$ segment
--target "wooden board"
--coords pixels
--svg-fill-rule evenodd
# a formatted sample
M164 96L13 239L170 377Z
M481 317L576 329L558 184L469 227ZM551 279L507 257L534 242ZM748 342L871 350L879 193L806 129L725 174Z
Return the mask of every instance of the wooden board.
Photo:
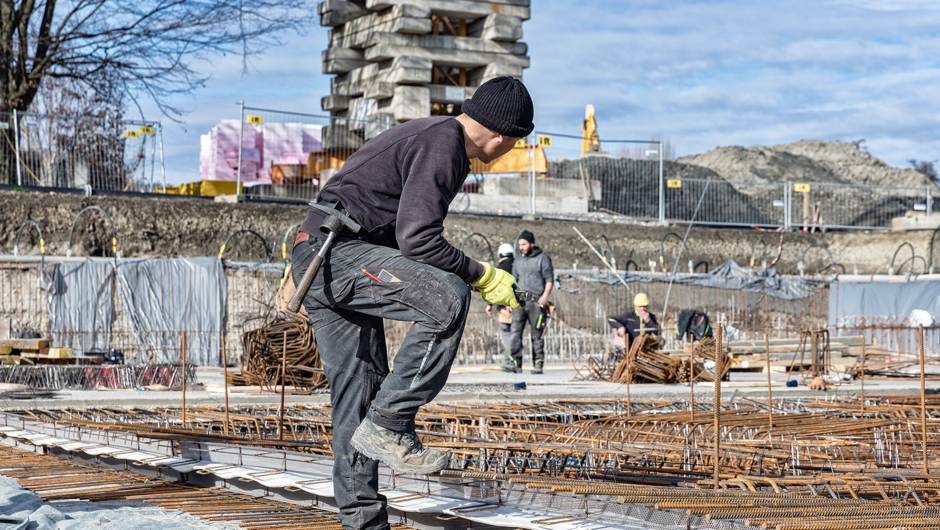
M48 349L51 345L51 340L47 338L42 338L38 339L0 339L0 346L9 346L15 350L32 350L37 351L43 349Z

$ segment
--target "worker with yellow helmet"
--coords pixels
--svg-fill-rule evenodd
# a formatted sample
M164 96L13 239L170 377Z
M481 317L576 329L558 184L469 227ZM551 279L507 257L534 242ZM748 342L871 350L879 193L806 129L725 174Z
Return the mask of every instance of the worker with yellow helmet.
M617 316L608 319L608 323L616 332L615 344L628 351L632 340L644 334L660 335L660 330L655 315L647 310L650 303L647 294L640 292L634 298L634 309Z

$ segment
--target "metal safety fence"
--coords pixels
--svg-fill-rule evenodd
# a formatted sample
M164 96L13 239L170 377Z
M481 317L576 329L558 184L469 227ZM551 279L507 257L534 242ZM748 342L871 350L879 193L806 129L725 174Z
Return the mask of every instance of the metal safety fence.
M140 192L152 193L159 182L165 185L165 171L163 155L162 128L159 122L124 120L86 116L56 115L14 111L10 113L0 113L0 177L0 183L10 185Z
M272 307L282 274L282 265L245 267L223 261L227 290L224 299L223 311L225 316L221 329L210 331L205 329L135 330L131 323L131 312L115 287L103 289L95 296L97 311L88 320L91 324L50 328L56 306L52 301L61 287L50 279L50 263L63 258L48 258L43 262L7 261L0 259L0 328L8 329L10 335L28 337L42 336L50 339L54 347L71 348L76 356L93 352L109 354L113 351L120 351L128 363L180 363L184 354L194 364L221 365L223 346L228 363L240 363L243 351L242 338L245 333L262 326ZM86 258L110 264L110 259ZM112 274L106 282L117 282Z
M343 165L348 157L359 149L364 143L392 126L391 120L367 120L354 117L344 118L249 107L240 103L240 120L223 120L201 139L200 173L202 180L234 180L245 195L264 198L293 199L304 202L314 200L320 189Z
M682 351L682 341L676 336L680 312L689 308L707 313L713 323L722 323L731 340L798 339L805 330L829 329L834 336L865 335L867 343L881 345L894 352L915 354L916 330L907 317L873 317L830 321L830 282L822 277L778 276L762 289L730 288L725 275L672 274L655 271L618 271L621 277L629 278L627 287L607 271L596 269L555 269L555 286L551 299L556 309L544 336L547 363L569 363L585 355L600 355L614 348L614 336L607 319L631 309L634 294L644 291L651 300L650 309L658 318L666 351ZM243 339L246 333L264 325L271 313L282 270L280 265L225 264L224 320L220 329L135 329L131 324L131 311L116 290L104 290L106 299L98 299L99 313L111 315L97 319L95 327L50 327L56 284L41 280L40 263L0 260L0 327L8 327L13 335L26 336L33 332L50 339L55 347L73 348L75 354L108 354L119 350L128 364L181 363L184 357L192 364L218 366L224 357L231 365L241 362L244 351ZM508 351L496 315L487 315L485 302L474 295L455 363L463 365L501 363ZM412 323L386 320L386 344L391 357L398 351ZM773 295L772 288L788 281L806 285L806 292L790 298ZM940 355L940 326L926 329L927 355ZM531 361L529 331L523 333L524 358L527 366ZM748 283L759 277L747 272Z
M766 334L772 338L798 338L802 330L825 328L828 316L828 286L822 282L806 298L790 300L773 297L765 293L703 285L669 284L665 273L651 272L635 273L645 281L630 283L628 288L619 283L607 283L607 273L601 270L555 269L556 284L551 299L555 307L555 316L550 319L544 335L546 363L573 362L581 356L599 354L612 349L614 336L607 319L633 309L632 301L636 292L645 292L651 300L650 310L657 316L666 350L682 350L682 341L676 337L679 313L687 308L706 312L714 323L722 323L735 340L763 339ZM486 305L478 296L473 298L456 362L460 364L494 364L502 362L507 354L496 316L486 314ZM386 322L386 334L389 353L394 354L404 339L410 323ZM523 338L524 366L531 365L530 329L526 328ZM669 305L665 307L668 292Z
M893 219L911 212L933 213L936 200L933 187L892 187L792 181L776 183L732 181L703 177L685 165L669 162L669 143L658 140L599 140L590 144L581 136L536 130L502 158L486 164L475 160L462 190L451 204L451 213L635 220L732 226L793 227L810 231L818 229L889 229ZM367 120L356 111L345 117L310 114L246 106L241 102L238 119L222 120L200 139L200 181L229 182L233 191L257 198L306 202L313 200L323 186L364 143L397 124L390 116L383 120ZM31 186L162 193L166 190L161 124L156 122L14 112L0 115L0 185Z
M931 188L851 185L828 183L811 183L791 182L788 187L789 195L787 210L789 216L787 226L801 226L804 230L823 228L890 228L892 219L903 216L910 211L918 211L930 216L933 210L933 198Z

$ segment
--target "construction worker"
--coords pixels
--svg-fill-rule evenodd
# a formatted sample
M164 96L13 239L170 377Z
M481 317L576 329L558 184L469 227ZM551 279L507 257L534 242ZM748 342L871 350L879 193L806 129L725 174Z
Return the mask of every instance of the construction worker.
M486 81L462 106L462 115L416 119L389 129L364 144L325 185L317 198L325 206L343 209L362 228L355 234L344 228L325 254L324 262L302 302L315 332L323 369L329 383L332 412L333 475L335 496L343 529L389 529L385 497L378 492L378 463L382 461L397 473L430 474L447 467L447 454L423 446L415 431L415 417L420 407L433 399L445 384L465 326L472 284L487 303L520 307L514 292L517 283L510 273L472 259L448 243L442 235L449 205L462 188L473 158L487 164L510 151L518 140L533 131L533 104L522 82L507 76ZM326 214L314 206L302 224L292 254L292 277L297 284L327 238L319 231ZM390 373L383 319L413 322L394 360L394 368Z
M543 335L549 316L549 298L554 282L554 271L550 257L535 245L535 238L532 232L525 230L519 236L517 242L520 254L513 263L513 276L518 279L520 288L539 296L536 304L528 304L523 308L512 312L510 359L501 367L504 372L519 373L523 371L522 349L523 350L522 336L527 321L530 327L533 361L532 374L543 374L545 356Z
M510 355L510 351L512 312L512 308L507 306L496 306L497 320L500 330L501 344L507 357ZM514 251L513 246L507 243L502 243L498 248L498 262L496 267L507 272L512 273L512 268L514 261ZM486 311L488 315L492 316L494 305L488 305Z
M649 299L646 293L640 292L634 298L634 309L617 316L608 319L609 325L614 328L616 335L615 344L628 352L633 339L645 334L660 335L660 330L655 315L648 311Z

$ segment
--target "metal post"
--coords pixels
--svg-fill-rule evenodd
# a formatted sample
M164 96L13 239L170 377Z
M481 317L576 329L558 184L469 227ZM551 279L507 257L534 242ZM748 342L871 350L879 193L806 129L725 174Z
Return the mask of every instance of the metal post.
M927 418L925 400L925 365L924 330L923 324L918 325L918 340L920 364L920 380L921 392L920 399L921 417L922 437L923 459L923 465L922 470L925 475L929 474L927 446Z
M535 182L534 162L535 150L534 137L530 133L529 140L529 145L527 145L527 163L529 182L529 190L530 214L534 215L536 211Z
M665 199L664 195L665 191L665 184L663 174L663 144L661 140L659 143L659 222L665 222Z
M186 370L187 366L186 359L186 332L183 330L181 337L181 346L182 368L182 425L184 429L186 426Z
M285 330L283 337L282 362L281 373L282 386L281 393L280 415L279 422L279 441L283 441L284 413L284 409L286 381L286 359L288 334Z
M721 405L721 394L723 363L723 325L718 323L715 341L715 355L716 365L714 395L714 445L713 468L714 488L718 490L720 481L719 468L721 429L720 411Z
M865 403L865 395L864 391L865 377L865 364L867 355L866 346L866 342L867 340L865 332L863 330L863 340L861 362L861 374L860 378L861 386L860 396L861 400L861 409L864 413Z
M768 438L772 437L773 423L773 408L772 401L771 378L771 366L769 346L769 334L765 334L766 365L767 371L767 381L768 401L769 423Z
M694 374L694 356L695 340L694 335L690 333L690 361L689 365L690 369L690 422L694 422ZM694 425L689 427L694 428Z
M929 218L932 212L932 201L931 190L928 186L926 189L925 187L926 193L926 214Z
M21 186L22 184L21 165L19 143L19 130L17 109L13 109L14 140L14 149L16 157L17 177L17 185Z
M221 341L221 349L223 366L225 405L225 415L224 434L228 435L230 422L229 411L229 397L228 384L227 361L227 354L225 350L225 332L223 328L220 335Z
M240 103L240 112L239 135L238 155L237 166L236 193L236 201L238 200L238 196L241 195L242 189L241 182L242 166L241 168L242 160L242 154L243 134L245 114L244 111L244 102L243 99Z
M785 226L791 226L791 196L792 182L787 180L786 186L784 190L784 206L785 210L784 223Z
M161 163L161 168L164 194L168 193L167 192L167 187L165 165L164 152L164 148L162 134L162 122L158 126L159 141L160 145Z

